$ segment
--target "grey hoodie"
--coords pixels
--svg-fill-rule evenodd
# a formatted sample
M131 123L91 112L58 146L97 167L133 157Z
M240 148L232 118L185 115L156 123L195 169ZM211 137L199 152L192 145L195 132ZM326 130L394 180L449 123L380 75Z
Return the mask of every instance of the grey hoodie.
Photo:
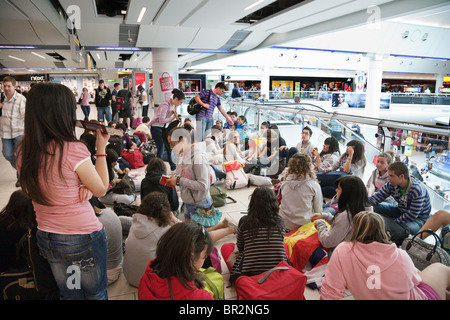
M191 150L182 156L179 157L177 163L177 175L180 176L180 194L183 201L188 204L202 205L209 195L210 183L210 175L209 164L206 155L206 150L205 143L201 142L193 145Z
M164 233L169 230L170 226L159 227L157 221L150 219L145 215L139 213L135 213L132 218L132 225L130 229L129 234L125 242L125 251L123 267L123 271L128 283L133 286L138 287L140 279L144 273L149 261L153 260L156 256L156 250L158 241Z
M282 197L279 214L285 221L287 231L288 230L293 230L305 224L310 222L310 218L313 213L321 213L322 211L323 197L319 183L309 178L302 178L298 179L295 175L290 174L286 177L286 181L283 182L280 190Z

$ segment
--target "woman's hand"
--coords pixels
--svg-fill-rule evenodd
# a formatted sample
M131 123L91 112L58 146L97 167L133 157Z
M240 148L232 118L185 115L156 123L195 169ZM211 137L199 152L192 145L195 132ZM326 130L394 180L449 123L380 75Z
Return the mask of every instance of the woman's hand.
M85 187L86 186L81 185L80 187L79 194L80 202L83 202L88 200L92 198L93 194L90 190Z
M173 177L167 178L166 183L168 186L172 187L176 187L177 177L175 176L171 176Z
M95 131L96 137L96 146L97 152L105 152L106 146L108 142L110 137L109 133L105 134L102 133L100 129L96 129L96 133Z
M322 213L315 213L311 216L310 221L312 222L319 219L322 219Z

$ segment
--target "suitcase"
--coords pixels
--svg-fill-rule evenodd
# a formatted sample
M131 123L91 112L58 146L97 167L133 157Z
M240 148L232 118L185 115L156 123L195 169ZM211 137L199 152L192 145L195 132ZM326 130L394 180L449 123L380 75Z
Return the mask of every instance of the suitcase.
M237 297L237 300L305 300L304 294L307 278L304 274L291 266L290 267L286 261L282 261L275 267L259 275L253 276L241 276L236 280L235 285Z

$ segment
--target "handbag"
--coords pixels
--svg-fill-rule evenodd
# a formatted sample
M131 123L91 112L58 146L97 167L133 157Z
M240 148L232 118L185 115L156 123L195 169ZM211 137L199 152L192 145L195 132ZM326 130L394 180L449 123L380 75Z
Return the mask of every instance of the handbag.
M253 276L241 276L236 280L235 284L237 300L305 300L304 293L307 278L303 273L288 265L287 261L281 261L277 266L259 275Z
M440 241L439 237L436 233L429 229L419 232L415 236L411 235L403 241L401 245L401 249L405 250L411 258L416 268L421 271L431 264L438 262L450 267L450 256L445 250L440 247ZM428 233L432 235L435 239L435 243L431 244L426 242L417 236L424 233Z
M133 180L130 176L126 175L124 175L121 179L121 181L114 187L112 191L117 194L121 194L132 195L134 194L136 190L134 181Z
M121 151L120 156L124 158L129 164L131 169L135 169L140 168L145 166L145 165L143 161L143 156L142 152L137 149L125 149Z
M218 186L212 185L210 187L210 195L213 202L214 207L218 207L225 206L227 203L227 199L231 199L232 203L237 203L237 201L231 197L227 195L227 194L226 190Z
M195 99L195 97L190 100L187 108L187 112L191 115L195 115L199 113L203 108ZM206 102L207 103L209 103L211 95L211 90L210 90L208 98Z

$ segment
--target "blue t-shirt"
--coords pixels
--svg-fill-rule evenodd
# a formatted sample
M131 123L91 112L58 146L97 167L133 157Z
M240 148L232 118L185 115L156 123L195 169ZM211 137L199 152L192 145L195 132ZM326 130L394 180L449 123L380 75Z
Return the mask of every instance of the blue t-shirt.
M117 99L118 92L115 88L112 92L112 96L115 96ZM116 105L115 101L113 100L112 99L111 104L114 108Z

